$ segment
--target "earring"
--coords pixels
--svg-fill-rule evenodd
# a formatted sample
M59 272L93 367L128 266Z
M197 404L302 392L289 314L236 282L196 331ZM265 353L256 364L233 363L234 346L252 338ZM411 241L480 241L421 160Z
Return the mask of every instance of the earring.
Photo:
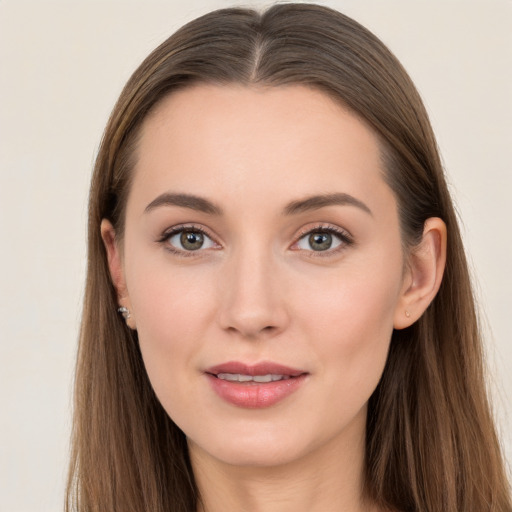
M122 315L125 320L128 320L128 317L129 319L131 315L129 309L123 306L120 306L117 311Z
M410 314L408 310L405 310L405 316L408 318L410 318Z

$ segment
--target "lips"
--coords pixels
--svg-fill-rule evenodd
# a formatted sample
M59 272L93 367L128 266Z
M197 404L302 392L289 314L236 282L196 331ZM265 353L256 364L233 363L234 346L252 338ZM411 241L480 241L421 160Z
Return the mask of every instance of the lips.
M302 370L293 368L270 362L264 362L252 365L232 361L208 368L205 373L213 390L224 400L233 405L245 408L262 408L274 405L283 400L300 388L306 379L308 373Z

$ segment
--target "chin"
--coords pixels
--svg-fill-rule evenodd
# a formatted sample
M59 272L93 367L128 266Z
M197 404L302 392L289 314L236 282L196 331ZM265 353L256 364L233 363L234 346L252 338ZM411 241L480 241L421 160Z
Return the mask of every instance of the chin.
M223 441L216 443L205 443L201 445L188 439L189 448L192 452L197 449L218 461L229 465L243 467L273 467L285 465L301 458L306 450L297 444L298 440L294 440L290 442L283 439L256 439L240 436L239 440L232 438L228 441Z
M339 448L349 434L350 444L354 444L355 438L351 428L344 428L338 424L337 429L323 427L318 421L309 422L295 418L295 421L279 421L275 418L270 422L232 422L230 426L224 424L208 424L208 431L190 432L191 436L187 436L192 458L197 454L205 455L223 463L230 465L244 467L274 467L287 465L310 457L330 455ZM364 420L357 430L364 430Z

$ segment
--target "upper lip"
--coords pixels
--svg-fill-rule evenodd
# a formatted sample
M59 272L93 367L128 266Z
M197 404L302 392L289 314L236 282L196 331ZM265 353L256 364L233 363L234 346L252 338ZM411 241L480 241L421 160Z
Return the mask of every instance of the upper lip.
M285 376L296 377L308 373L303 370L290 367L276 363L266 361L251 365L235 361L230 361L213 366L205 370L205 373L213 375L217 375L222 373L237 374L253 376L258 376L271 374L274 375L281 375Z

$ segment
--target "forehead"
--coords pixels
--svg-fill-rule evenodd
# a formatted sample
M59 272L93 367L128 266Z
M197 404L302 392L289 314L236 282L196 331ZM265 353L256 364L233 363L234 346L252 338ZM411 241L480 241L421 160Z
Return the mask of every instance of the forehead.
M254 87L233 85L219 86L201 84L172 93L160 103L144 122L139 140L133 188L143 188L146 201L169 188L179 192L190 192L191 187L198 196L216 194L220 200L232 201L236 198L247 196L247 206L252 198L278 201L313 193L328 193L332 190L366 196L386 186L382 178L382 164L378 141L372 130L355 115L324 93L304 86Z

